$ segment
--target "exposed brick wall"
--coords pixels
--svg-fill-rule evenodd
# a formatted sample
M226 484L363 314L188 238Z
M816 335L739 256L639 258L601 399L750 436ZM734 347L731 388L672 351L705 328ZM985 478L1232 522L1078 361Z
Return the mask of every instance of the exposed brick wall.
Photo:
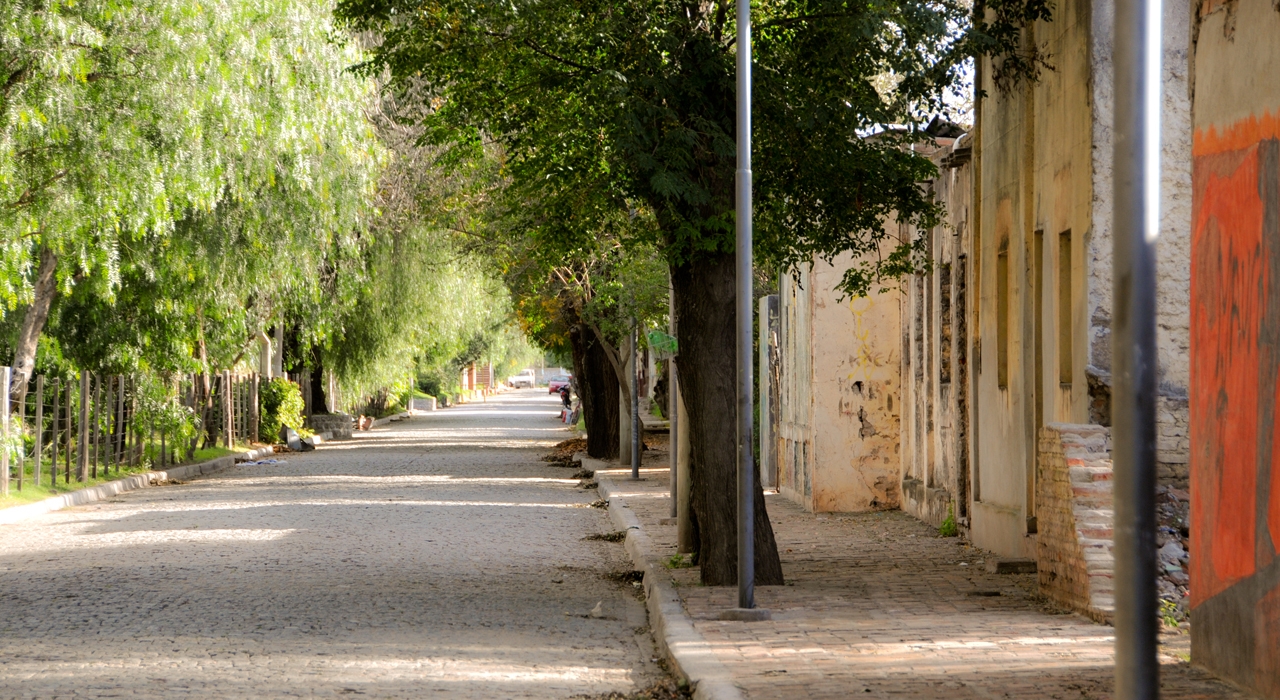
M1113 553L1112 469L1109 428L1093 425L1052 423L1040 430L1036 505L1038 532L1037 541L1037 560L1040 589L1048 598L1102 622L1110 619L1114 611L1113 574Z
M1185 489L1189 486L1189 467L1190 445L1188 401L1186 397L1160 396L1157 400L1157 456L1158 478L1160 484Z

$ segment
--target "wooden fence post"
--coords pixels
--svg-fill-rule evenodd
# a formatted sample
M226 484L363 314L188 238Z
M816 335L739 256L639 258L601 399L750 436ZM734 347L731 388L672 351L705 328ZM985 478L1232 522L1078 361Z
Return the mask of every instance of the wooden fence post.
M43 442L43 409L44 377L41 375L36 377L36 402L34 444L34 460L33 479L35 486L39 486L43 464L42 460ZM52 482L51 486L56 485L56 475Z
M259 430L259 416L260 412L259 403L259 389L260 375L252 374L250 381L250 398L249 402L250 430L250 437L252 442L256 443L260 441Z
M133 466L140 466L142 462L145 445L145 440L142 431L143 427L138 417L138 411L137 380L135 379L132 383L133 390L131 395L130 404L130 421L134 429Z
M224 370L223 375L223 383L224 395L223 399L224 411L224 423L226 435L226 445L227 449L232 449L234 445L234 420L232 396L231 383L231 374L229 370Z
M109 379L108 400L108 410L110 414L111 428L108 437L108 446L109 462L108 469L114 467L118 474L118 436L120 425L118 406L122 387L117 387L119 377L113 377Z
M73 403L72 399L75 385L75 381L67 381L66 386L64 413L64 420L66 437L65 438L64 465L65 471L64 478L64 482L69 484L71 480L71 466L73 430L72 429L73 424L72 419Z
M9 447L10 425L10 411L9 394L11 371L11 367L0 368L0 408L0 424L2 428L3 445L0 451L0 491L0 497L9 495L10 467L10 452Z
M27 401L25 393L21 404L17 406L18 413L17 420L17 432L18 436L17 445L15 452L16 460L17 490L22 492L25 478L25 442L23 438L25 430L26 405Z
M91 375L91 382L93 383L92 402L90 406L90 428L89 439L92 443L90 455L92 461L91 474L95 480L98 476L99 458L99 446L101 435L101 403L102 381L101 377Z
M80 371L80 387L79 396L80 400L77 442L77 480L81 482L87 481L89 474L89 437L88 430L89 408L91 399L90 384L91 379L89 371Z
M56 487L56 483L58 472L59 442L59 433L60 405L62 390L61 379L57 378L55 382L53 393L51 436L51 473L52 477L51 488Z

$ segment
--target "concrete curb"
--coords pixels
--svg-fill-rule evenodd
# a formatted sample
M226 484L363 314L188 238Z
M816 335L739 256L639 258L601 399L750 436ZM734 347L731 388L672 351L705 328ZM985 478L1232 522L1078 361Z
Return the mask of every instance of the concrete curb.
M301 441L310 444L313 448L325 442L330 442L334 440L333 435L331 431L327 431L315 434L312 436L304 439Z
M71 507L104 500L123 493L147 487L153 484L171 480L181 480L209 474L231 467L237 462L254 460L274 452L270 446L243 453L229 455L205 462L175 467L162 471L152 471L133 475L93 487L75 491L28 504L0 510L0 525L11 524L47 513Z
M713 648L696 629L684 608L670 575L637 517L618 494L622 491L613 480L597 473L598 494L609 502L608 511L616 527L626 531L625 547L636 568L642 572L650 625L655 642L666 657L673 672L691 684L695 700L744 700L744 694L732 681L731 673L714 657ZM614 468L614 465L579 454L575 456L584 468L595 470Z
M371 427L376 427L388 424L388 423L401 420L410 416L411 412L402 412L397 414L374 420Z

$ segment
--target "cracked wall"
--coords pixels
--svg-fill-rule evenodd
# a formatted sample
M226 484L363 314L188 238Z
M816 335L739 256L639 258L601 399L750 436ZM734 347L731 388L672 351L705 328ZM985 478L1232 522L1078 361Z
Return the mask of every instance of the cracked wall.
M814 512L852 512L897 508L900 502L899 481L899 406L898 293L892 290L863 298L843 299L835 288L853 258L846 256L828 264L818 260L798 277L784 276L780 285L780 400L778 488L782 494Z

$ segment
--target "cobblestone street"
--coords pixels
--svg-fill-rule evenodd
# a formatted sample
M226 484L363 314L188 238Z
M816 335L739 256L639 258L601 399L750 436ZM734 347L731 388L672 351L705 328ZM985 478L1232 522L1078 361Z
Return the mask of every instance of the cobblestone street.
M286 464L242 466L191 483L144 489L101 504L61 511L0 529L0 697L329 697L566 698L576 694L634 690L661 678L648 635L644 608L630 584L612 582L604 574L631 568L620 544L583 540L583 536L612 530L604 511L588 507L597 494L579 489L569 470L539 461L546 448L567 435L555 418L558 402L541 390L522 391L409 419L306 454L278 455ZM587 615L600 602L602 618Z

